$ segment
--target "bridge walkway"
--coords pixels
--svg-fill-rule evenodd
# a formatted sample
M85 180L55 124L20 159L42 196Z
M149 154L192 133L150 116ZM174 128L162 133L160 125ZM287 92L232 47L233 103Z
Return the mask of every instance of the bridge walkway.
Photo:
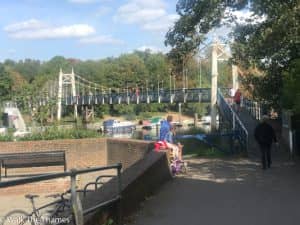
M287 224L291 225L295 225L299 224L300 216L298 208L300 198L299 194L300 186L300 181L298 177L300 170L300 165L292 162L274 162L271 169L267 170L262 170L259 163L246 159L227 159L229 160L192 158L188 160L188 174L183 176L177 177L172 181L164 185L156 195L146 200L139 211L125 224L136 225L180 225L184 224L193 225L231 225L235 224L252 225L264 225L268 224L277 225Z

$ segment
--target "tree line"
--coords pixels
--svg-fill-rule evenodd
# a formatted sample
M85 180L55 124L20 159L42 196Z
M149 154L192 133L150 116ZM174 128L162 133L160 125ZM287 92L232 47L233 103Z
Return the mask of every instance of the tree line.
M8 59L0 64L0 90L1 92L0 101L13 100L20 102L25 102L30 98L41 95L41 91L47 84L47 82L57 79L60 69L65 73L70 73L73 67L75 73L87 80L98 84L106 88L112 88L112 90L124 91L127 88L139 88L140 92L148 90L157 90L158 86L164 89L174 88L174 79L175 81L175 88L182 88L184 81L183 73L187 73L189 83L185 86L190 88L203 87L210 87L211 74L211 62L209 56L201 60L201 69L198 57L191 57L187 63L179 71L174 65L167 54L159 53L153 53L149 50L144 51L136 51L132 53L123 54L118 57L110 57L99 60L87 60L85 61L73 58L67 58L60 56L56 56L48 61L44 61L29 59L15 61ZM96 106L95 109L98 115L109 114L113 115L132 114L137 114L145 112L162 112L170 110L177 110L176 105L166 104L144 104L139 105L125 105L103 106ZM228 87L231 81L231 66L226 62L221 62L219 66L222 76L220 76L220 85ZM191 111L197 108L201 111L203 107L188 104L185 111ZM25 113L30 111L26 105L19 104ZM47 111L40 109L41 113L45 114L42 118L47 117ZM73 110L69 109L64 113L71 114ZM51 104L55 107L55 101ZM199 83L201 78L201 84Z

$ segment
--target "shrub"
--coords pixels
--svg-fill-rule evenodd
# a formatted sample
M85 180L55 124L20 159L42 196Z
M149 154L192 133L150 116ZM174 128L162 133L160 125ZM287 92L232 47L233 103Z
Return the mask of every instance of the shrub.
M74 139L89 138L100 137L100 134L93 130L81 129L61 129L58 127L51 127L44 130L46 131L40 132L35 132L25 136L16 138L17 140L22 141L47 140L64 139ZM11 135L8 135L4 136L0 136L0 141L11 141L15 138Z

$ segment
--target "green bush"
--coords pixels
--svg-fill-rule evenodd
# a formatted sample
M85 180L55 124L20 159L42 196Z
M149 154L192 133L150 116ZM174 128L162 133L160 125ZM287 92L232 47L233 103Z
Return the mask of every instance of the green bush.
M0 142L4 142L13 141L13 136L11 135L0 135Z
M17 137L16 139L19 141L25 141L44 140L67 139L72 139L91 138L100 137L100 134L93 130L81 129L60 129L57 127L51 127L42 132L35 132L30 134L23 137ZM0 141L11 141L15 138L11 135L7 135L5 136L0 136Z
M219 157L223 157L227 155L227 154L214 148L213 148L202 142L201 141L194 138L190 138L192 139L183 139L179 140L184 146L183 150L183 154L187 156L209 157L215 158L214 157L218 158Z

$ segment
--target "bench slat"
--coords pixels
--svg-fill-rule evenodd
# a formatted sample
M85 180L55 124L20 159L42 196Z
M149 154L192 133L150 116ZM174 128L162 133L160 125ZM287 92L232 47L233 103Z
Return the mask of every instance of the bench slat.
M66 169L65 151L51 151L49 152L30 152L28 153L24 152L18 153L14 153L0 154L0 170L1 170L1 166L6 169L5 170L5 174L7 177L7 169L10 168L15 168L36 167L58 166L63 165L64 167L64 172ZM1 179L1 171L0 172L0 181Z

